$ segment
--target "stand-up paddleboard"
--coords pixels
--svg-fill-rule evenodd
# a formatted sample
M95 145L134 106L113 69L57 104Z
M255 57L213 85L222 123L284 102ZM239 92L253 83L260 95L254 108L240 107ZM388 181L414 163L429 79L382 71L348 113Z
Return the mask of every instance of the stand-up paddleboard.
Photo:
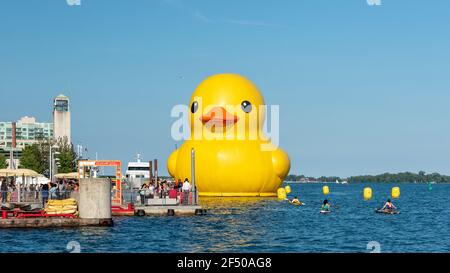
M396 210L392 210L386 209L384 210L380 209L376 209L375 211L376 213L391 214L400 214L400 211Z
M327 214L332 212L329 210L321 210L320 213L323 214Z

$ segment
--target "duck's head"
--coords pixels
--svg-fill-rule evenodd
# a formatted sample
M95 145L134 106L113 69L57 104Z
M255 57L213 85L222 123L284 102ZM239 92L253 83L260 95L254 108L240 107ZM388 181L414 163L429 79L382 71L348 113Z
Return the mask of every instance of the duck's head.
M196 132L203 137L207 135L214 136L221 135L229 137L230 136L246 139L250 133L257 133L261 129L264 122L265 116L264 101L263 97L257 87L249 79L237 74L218 74L206 78L197 88L194 92L189 103L190 113L190 120L192 135Z

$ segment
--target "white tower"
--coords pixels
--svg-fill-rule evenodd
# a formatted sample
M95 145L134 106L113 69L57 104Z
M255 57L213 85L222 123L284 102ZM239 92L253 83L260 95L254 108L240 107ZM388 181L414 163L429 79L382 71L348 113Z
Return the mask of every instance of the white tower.
M71 144L71 125L70 106L69 99L66 95L61 94L54 99L53 120L54 134L54 138L57 139L65 137L69 138L68 139L68 143Z

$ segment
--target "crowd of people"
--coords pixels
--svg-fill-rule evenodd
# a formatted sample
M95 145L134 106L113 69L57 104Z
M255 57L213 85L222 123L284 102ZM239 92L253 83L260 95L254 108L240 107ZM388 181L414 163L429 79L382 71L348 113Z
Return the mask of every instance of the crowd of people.
M78 192L79 184L73 180L61 179L57 181L44 184L31 184L17 183L15 178L2 178L0 186L1 196L1 203L19 202L19 193L20 195L20 202L33 202L37 203L41 202L44 206L49 199L65 199L70 198L72 192Z
M187 204L189 199L189 195L192 189L192 187L188 179L186 178L183 183L180 178L178 181L157 180L153 179L152 181L143 184L139 190L139 193L141 204L144 205L147 198L155 198L177 197L179 192L183 192L183 199L182 203ZM171 191L177 194L174 196L170 196Z
M14 177L0 179L0 199L2 204L21 201L21 202L40 203L44 206L49 199L65 199L70 198L73 192L79 192L79 184L76 180L59 179L56 181L43 184L35 184L17 183ZM138 191L138 195L143 206L148 198L178 198L179 196L183 199L180 200L182 204L188 204L190 201L189 197L192 190L191 182L186 178L183 183L181 179L174 181L164 180L158 179L154 179L150 182L144 183Z

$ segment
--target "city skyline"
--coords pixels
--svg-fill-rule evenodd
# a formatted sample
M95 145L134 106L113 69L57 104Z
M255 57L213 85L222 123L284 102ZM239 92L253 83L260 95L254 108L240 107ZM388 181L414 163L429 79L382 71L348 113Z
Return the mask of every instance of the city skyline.
M41 121L52 121L51 102L58 93L65 93L71 101L72 143L89 148L89 158L113 159L121 159L124 165L140 152L146 160L159 158L161 175L166 175L165 162L175 146L182 144L171 139L170 130L175 119L169 115L173 106L188 103L194 89L206 76L226 72L242 74L254 82L264 95L267 104L280 106L280 147L288 152L292 162L291 173L309 176L342 176L406 171L450 174L447 156L450 152L450 130L448 126L450 91L449 67L450 41L448 30L450 2L437 1L432 5L419 1L408 1L408 7L397 1L382 1L382 6L370 6L364 1L319 1L314 4L288 0L281 5L274 1L218 2L161 0L157 1L138 1L133 5L118 1L82 1L80 6L68 6L66 1L28 2L9 1L3 4L0 13L0 32L4 39L0 46L0 121L16 120L23 116L32 116Z

